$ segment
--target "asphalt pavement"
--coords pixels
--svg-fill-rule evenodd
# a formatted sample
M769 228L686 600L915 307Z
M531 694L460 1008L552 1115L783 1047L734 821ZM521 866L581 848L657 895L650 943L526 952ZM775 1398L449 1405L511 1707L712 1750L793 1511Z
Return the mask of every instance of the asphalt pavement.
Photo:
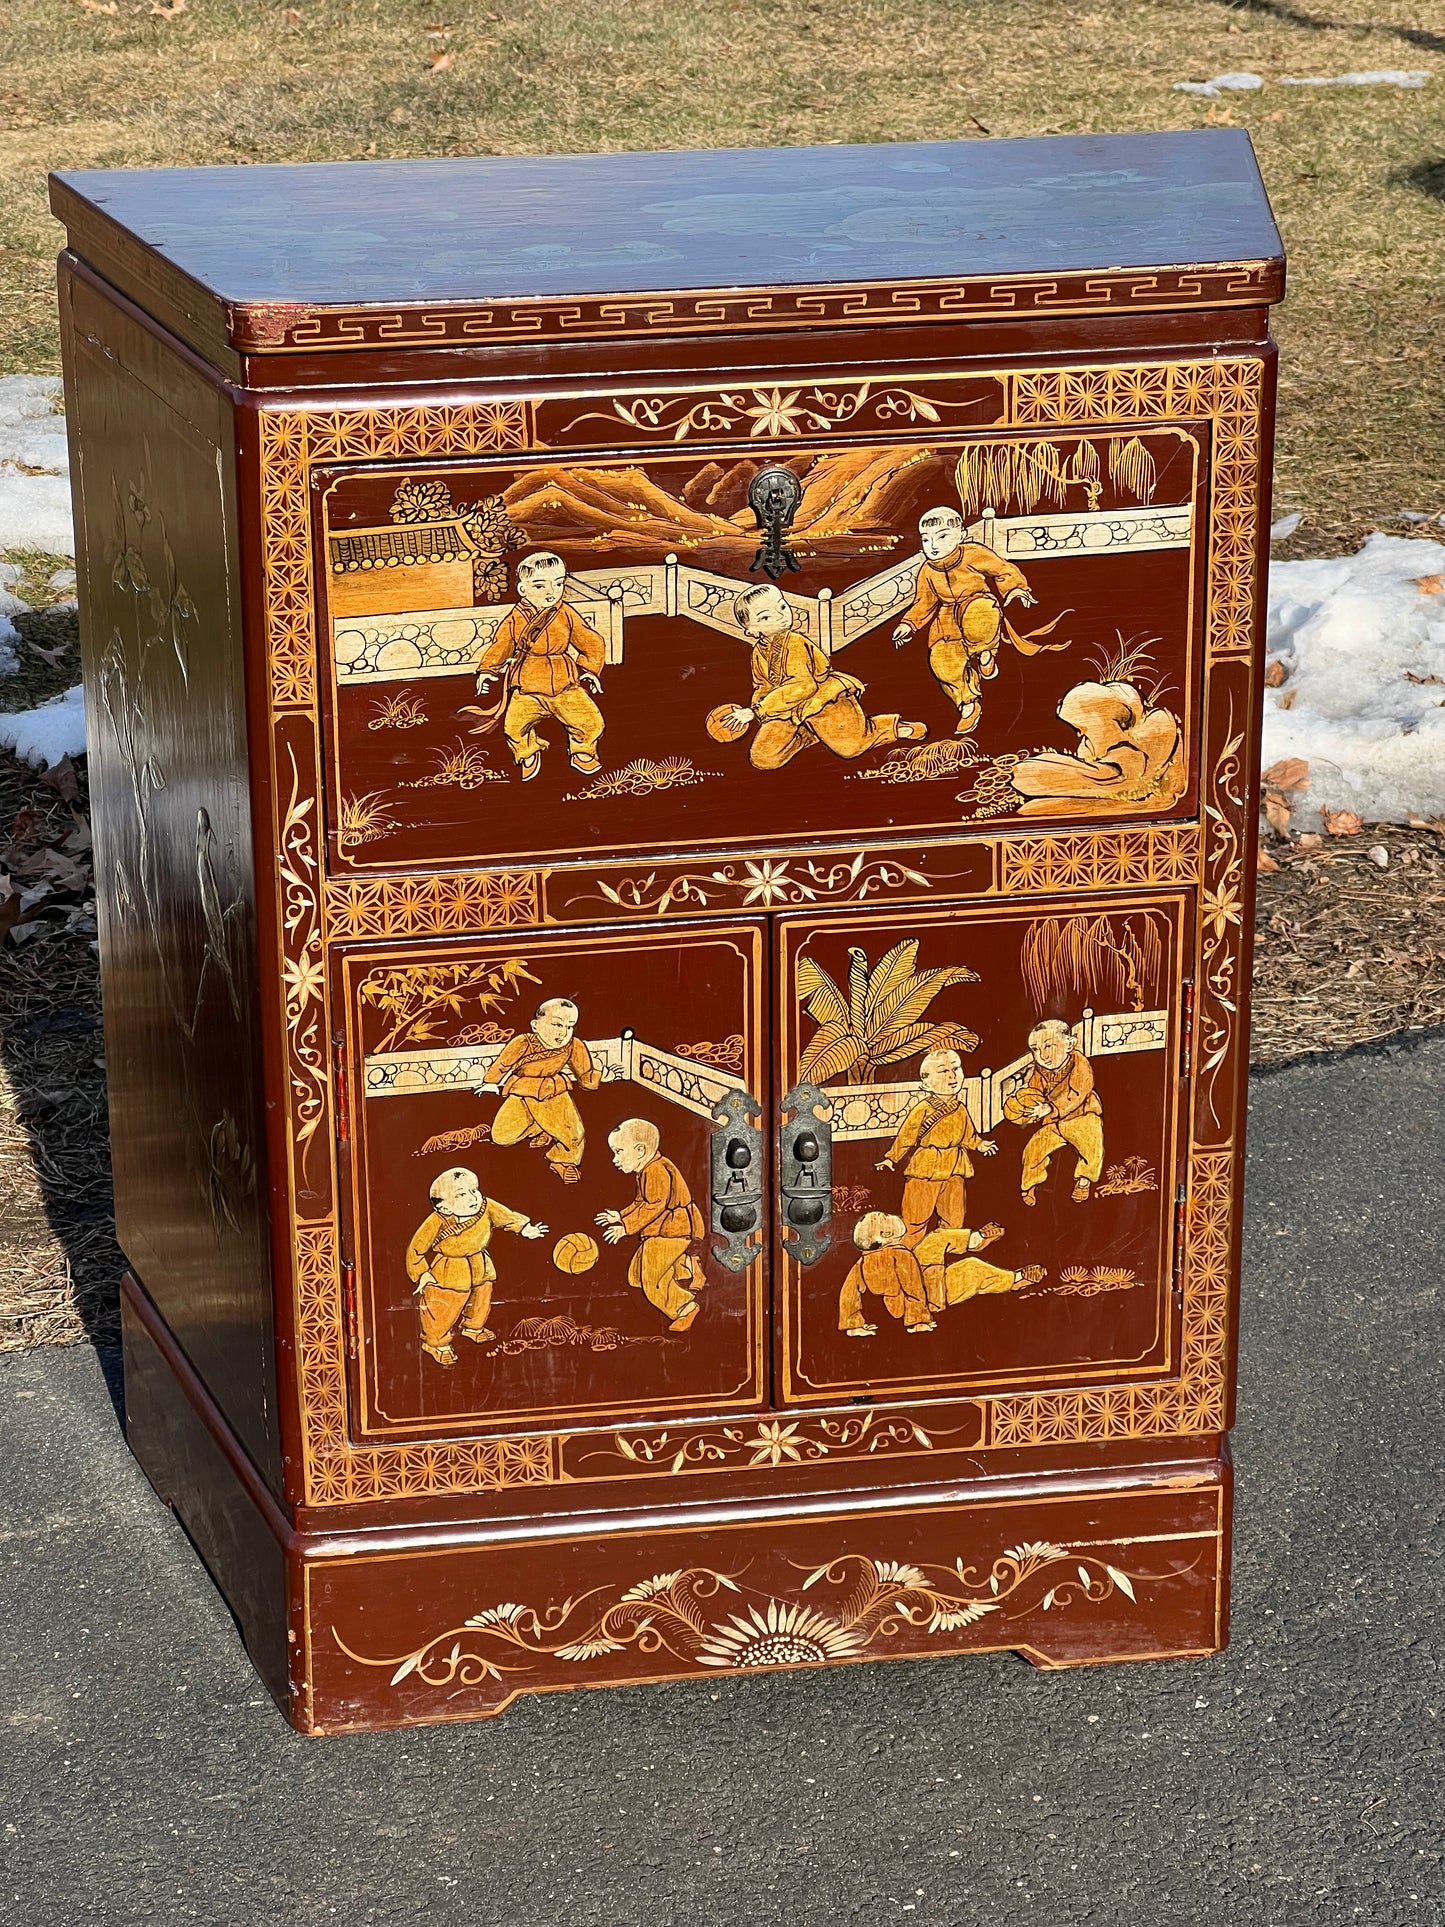
M1439 1273L1445 1232L1445 1035L1296 1065L1254 1079L1244 1300L1233 1645L1215 1659L1042 1674L1007 1654L523 1699L494 1722L325 1740L295 1736L262 1691L202 1566L125 1451L112 1398L117 1363L83 1348L15 1357L0 1365L0 1811L0 1920L13 1927L124 1923L371 1927L872 1927L877 1923L1283 1927L1442 1922L1442 1376Z

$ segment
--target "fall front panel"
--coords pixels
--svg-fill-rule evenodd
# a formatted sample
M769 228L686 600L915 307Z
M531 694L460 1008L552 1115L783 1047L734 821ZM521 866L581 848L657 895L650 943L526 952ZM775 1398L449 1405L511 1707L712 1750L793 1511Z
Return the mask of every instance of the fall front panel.
M782 425L754 451L336 470L318 477L329 715L330 858L338 868L365 869L713 846L739 848L780 837L946 832L999 817L1061 822L1184 815L1191 808L1208 467L1204 430L1197 425L801 448Z
M346 1023L345 1073L350 1096L341 1152L350 1176L345 1244L356 1308L355 1428L359 1437L440 1435L542 1420L747 1406L764 1396L761 1241L766 1214L760 1150L747 1129L763 1072L763 928L760 922L665 932L613 931L456 944L347 948L337 964ZM728 1173L737 1196L724 1219ZM736 1125L720 1135L719 1111Z
M1188 899L1181 893L994 907L789 919L779 926L779 1090L802 1086L782 1133L780 1394L786 1401L1085 1382L1168 1371L1175 1336L1171 1293L1181 1097L1180 1020ZM807 1156L818 1139L831 1163L831 1217L820 1224L807 1190Z

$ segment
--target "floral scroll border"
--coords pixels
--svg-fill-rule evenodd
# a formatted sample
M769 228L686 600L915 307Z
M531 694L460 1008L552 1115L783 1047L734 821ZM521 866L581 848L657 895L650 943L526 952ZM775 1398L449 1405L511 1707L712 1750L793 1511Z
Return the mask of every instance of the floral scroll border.
M316 632L309 501L312 466L339 460L470 458L537 447L531 402L264 410L259 414L264 594L272 726L273 835L280 858L275 909L283 984L292 1253L305 1502L318 1505L474 1491L565 1480L567 1435L356 1447L347 1429L346 1328L340 1283L325 973L325 944L343 937L511 927L546 919L546 871L339 883L324 878ZM982 1398L986 1448L1203 1434L1222 1429L1227 1415L1230 1259L1237 1206L1232 1095L1220 1104L1216 1087L1238 1085L1238 1026L1233 997L1207 994L1239 981L1246 797L1233 713L1249 715L1265 362L1258 354L1209 360L1007 373L1007 427L1032 429L1206 418L1213 423L1212 514L1206 597L1207 741L1216 741L1223 672L1233 672L1230 726L1216 755L1203 825L1163 825L993 839L995 878L978 895L1198 879L1202 865L1209 894L1200 927L1207 1048L1196 1037L1192 1135L1181 1263L1182 1337L1179 1378L1169 1382ZM667 1476L669 1467L617 1454L617 1473Z
M494 1686L507 1695L574 1668L587 1684L587 1669L630 1652L646 1663L743 1673L822 1665L879 1656L883 1651L948 1652L984 1639L1009 1645L1020 1641L1019 1623L1052 1612L1068 1620L1076 1608L1099 1607L1120 1596L1141 1616L1154 1588L1188 1579L1199 1569L1203 1547L1186 1563L1160 1571L1130 1570L1123 1562L1147 1546L1170 1549L1177 1559L1191 1542L1215 1545L1214 1588L1219 1583L1217 1528L1185 1529L1137 1537L1069 1542L1027 1540L999 1552L990 1563L907 1561L842 1550L780 1590L757 1586L738 1571L695 1565L640 1578L623 1587L601 1587L539 1607L512 1600L497 1601L432 1635L408 1652L376 1655L357 1651L331 1626L335 1647L357 1667L387 1671L392 1689L409 1680L439 1693Z
M664 916L673 919L811 904L927 900L939 888L961 899L1198 883L1202 874L1202 836L1199 824L1185 823L1057 833L1045 836L968 836L942 846L831 852L824 860L806 849L779 851L766 857L720 860L710 870L658 863L641 872L627 866L439 874L414 877L323 877L322 924L327 942L397 937L458 937L495 931ZM977 856L977 880L965 870L928 875L927 866L940 854L955 859L960 853Z

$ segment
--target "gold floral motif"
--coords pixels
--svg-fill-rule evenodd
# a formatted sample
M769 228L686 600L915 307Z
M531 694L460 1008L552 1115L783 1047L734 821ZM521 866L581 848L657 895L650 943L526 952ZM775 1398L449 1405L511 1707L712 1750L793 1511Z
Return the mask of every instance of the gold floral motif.
M473 1686L534 1670L538 1659L584 1665L630 1648L644 1655L668 1654L690 1666L739 1671L818 1665L860 1657L899 1638L951 1648L949 1636L996 1614L1006 1622L1077 1605L1099 1606L1119 1593L1136 1603L1136 1583L1180 1579L1192 1566L1162 1574L1131 1572L1100 1557L1095 1545L1067 1547L1043 1540L1013 1547L996 1557L988 1574L959 1560L951 1567L844 1554L808 1572L791 1600L740 1583L740 1576L697 1565L635 1582L601 1612L586 1604L591 1594L540 1609L511 1600L488 1606L406 1654L374 1657L357 1653L331 1628L340 1650L360 1666L390 1668L393 1687L412 1677L433 1689ZM815 1587L824 1589L810 1602L801 1597Z
M318 911L318 857L314 791L307 793L293 745L287 745L292 784L280 832L279 874L281 890L281 924L287 948L281 966L288 1045L292 1121L297 1145L304 1144L317 1130L327 1109L328 1087L324 1016L324 963Z
M1234 1043L1238 1016L1238 974L1243 912L1243 785L1246 779L1242 733L1235 730L1232 700L1225 727L1225 740L1215 760L1211 783L1213 798L1205 805L1205 854L1206 886L1202 898L1200 922L1201 984L1197 1075L1200 1083L1200 1114L1211 1120L1215 1131L1228 1131L1228 1118L1220 1113L1217 1077Z
M872 1410L833 1418L755 1421L698 1432L616 1433L607 1452L584 1455L583 1461L615 1456L637 1466L655 1466L671 1474L732 1464L752 1466L812 1463L827 1457L865 1456L897 1449L935 1450L934 1438L909 1416ZM952 1438L962 1429L976 1435L971 1427L936 1430L938 1438Z
M697 435L779 439L802 434L826 434L846 427L853 433L868 425L878 428L903 428L920 422L943 423L944 411L972 407L977 392L953 402L937 395L933 400L910 388L864 381L853 384L719 390L697 399L694 393L650 395L614 400L611 412L590 411L574 418L555 432L564 438L587 422L604 422L614 434L619 423L644 435L664 437L677 444ZM1001 388L999 377L952 377L976 391L987 381Z
M836 860L762 858L729 864L712 871L669 876L653 871L643 877L621 878L615 885L597 878L597 894L570 899L568 904L602 900L628 912L645 912L660 916L676 905L759 908L829 901L864 901L878 893L897 890L908 884L931 890L934 880L897 860L872 858L862 851Z

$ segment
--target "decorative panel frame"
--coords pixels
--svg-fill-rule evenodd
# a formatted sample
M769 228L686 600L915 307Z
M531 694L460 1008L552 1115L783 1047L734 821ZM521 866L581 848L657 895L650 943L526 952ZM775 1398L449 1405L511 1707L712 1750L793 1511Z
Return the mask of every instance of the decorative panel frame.
M1243 1074L1239 1006L1246 951L1245 839L1251 833L1245 734L1253 708L1266 352L906 378L913 402L947 403L958 382L993 375L1003 400L990 430L1207 423L1211 438L1201 815L1198 823L952 839L883 849L795 849L634 869L621 865L354 880L326 879L321 838L322 757L311 511L312 468L349 460L466 458L540 449L537 400L266 408L259 411L264 602L282 1008L286 1152L304 1502L329 1505L621 1477L673 1477L689 1471L787 1470L816 1460L1160 1439L1216 1433L1228 1427L1231 1258L1238 1214L1238 1122ZM506 927L688 916L807 903L1011 896L1156 883L1196 885L1198 968L1192 1037L1188 1180L1180 1211L1181 1358L1170 1382L1042 1392L697 1425L360 1447L347 1434L347 1320L337 1241L336 1124L325 955L328 941L374 935L462 935ZM727 412L732 392L690 389L686 413L695 440L737 440L737 426L711 426L706 411ZM829 384L835 395L903 386L887 374ZM662 390L596 398L599 408L650 407ZM855 409L838 409L835 432L856 434Z

